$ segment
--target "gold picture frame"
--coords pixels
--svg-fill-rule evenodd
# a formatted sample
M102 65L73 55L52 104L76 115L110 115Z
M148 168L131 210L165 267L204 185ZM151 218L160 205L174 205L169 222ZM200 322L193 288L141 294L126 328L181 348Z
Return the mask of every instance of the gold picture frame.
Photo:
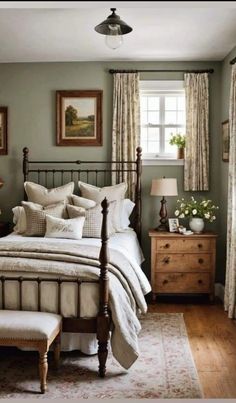
M229 120L225 120L227 121L222 122L222 159L224 162L228 162L229 160L229 151L230 141L229 124Z
M57 123L56 144L59 146L102 146L102 90L64 90L62 91L56 91Z

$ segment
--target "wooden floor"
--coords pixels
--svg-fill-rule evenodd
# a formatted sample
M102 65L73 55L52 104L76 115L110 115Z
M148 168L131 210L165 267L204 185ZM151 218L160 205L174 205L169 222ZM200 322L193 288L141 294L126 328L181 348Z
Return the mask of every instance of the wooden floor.
M195 363L198 371L199 377L204 393L204 398L236 398L236 322L229 319L223 309L222 304L218 300L214 305L210 305L206 300L199 299L193 301L185 298L185 300L175 299L170 302L170 298L164 297L157 299L156 305L149 305L149 312L180 312L184 313L184 318Z

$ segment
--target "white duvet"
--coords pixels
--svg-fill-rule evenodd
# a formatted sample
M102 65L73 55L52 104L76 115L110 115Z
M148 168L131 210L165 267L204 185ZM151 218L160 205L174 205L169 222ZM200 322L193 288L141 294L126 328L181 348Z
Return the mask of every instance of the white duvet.
M109 241L109 249L118 251L123 254L133 267L139 278L143 294L149 293L150 289L149 282L139 266L144 257L139 246L135 232L131 231L126 231L128 232L114 234ZM63 337L63 350L79 349L85 353L92 354L97 352L97 343L95 335L79 335L65 334ZM87 317L96 315L98 307L98 299L94 298L97 293L97 289L92 289L96 285L86 284L84 288L81 288L81 316L87 316ZM73 301L73 295L77 291L71 289L65 293L64 311L65 316L69 316L74 314L72 305L68 301L68 296L69 294ZM102 242L98 239L85 238L79 241L75 241L71 240L70 243L84 245L100 246ZM26 239L26 238L19 235L12 234L7 237L0 239L0 243L6 241L16 243ZM39 238L27 238L27 242L32 243L30 244L39 242ZM66 241L57 239L56 239L50 239L50 244L54 242L57 245ZM51 298L53 291L51 287L44 292L46 296L48 291L48 300ZM15 302L11 292L11 298L8 302L13 309ZM46 238L40 238L40 242L48 243L49 242ZM45 300L45 309L55 309L52 307L46 306L47 297ZM17 271L17 275L22 274L26 275ZM3 274L9 275L9 271ZM14 270L10 273L14 274ZM91 288L89 291L87 287Z

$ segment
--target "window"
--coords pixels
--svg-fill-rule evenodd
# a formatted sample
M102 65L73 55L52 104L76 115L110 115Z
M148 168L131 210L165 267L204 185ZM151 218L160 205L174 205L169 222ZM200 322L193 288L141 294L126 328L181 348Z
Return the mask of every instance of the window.
M169 144L171 133L185 133L186 120L185 113L185 98L184 85L183 81L140 81L140 97L141 119L141 144L143 151L144 158L157 159L172 159L176 158L176 147Z

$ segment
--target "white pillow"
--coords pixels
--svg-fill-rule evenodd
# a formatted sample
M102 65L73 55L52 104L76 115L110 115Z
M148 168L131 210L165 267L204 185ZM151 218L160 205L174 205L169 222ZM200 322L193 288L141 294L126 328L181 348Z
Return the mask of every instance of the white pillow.
M46 230L45 237L54 238L80 239L82 239L82 233L85 220L85 216L75 217L77 218L67 219L67 220L46 215Z
M120 211L121 209L120 204L121 200L124 200L127 188L127 184L125 182L112 186L108 186L101 188L79 181L78 183L81 193L82 197L89 199L94 200L97 204L102 202L102 200L106 197L109 202L116 201L115 209L114 213L113 218L114 216L113 226L116 232L120 232L122 227L120 220L120 215L121 215Z
M70 200L71 200L71 204L75 206L87 209L92 208L96 206L96 202L92 200L82 197L75 195L71 195Z
M136 204L129 199L124 199L121 203L121 217L120 215L121 229L124 230L125 230L129 228L130 222L129 218Z
M28 199L28 201L31 202L39 204L45 207L45 206L55 204L59 202L66 201L67 201L68 197L72 195L74 190L74 182L71 182L62 186L56 188L48 189L43 186L40 185L32 182L26 182L25 181L24 186Z
M13 227L13 231L18 234L23 234L26 230L27 225L26 222L26 218L25 209L21 206L17 206L12 209L13 213L13 223L16 225Z

